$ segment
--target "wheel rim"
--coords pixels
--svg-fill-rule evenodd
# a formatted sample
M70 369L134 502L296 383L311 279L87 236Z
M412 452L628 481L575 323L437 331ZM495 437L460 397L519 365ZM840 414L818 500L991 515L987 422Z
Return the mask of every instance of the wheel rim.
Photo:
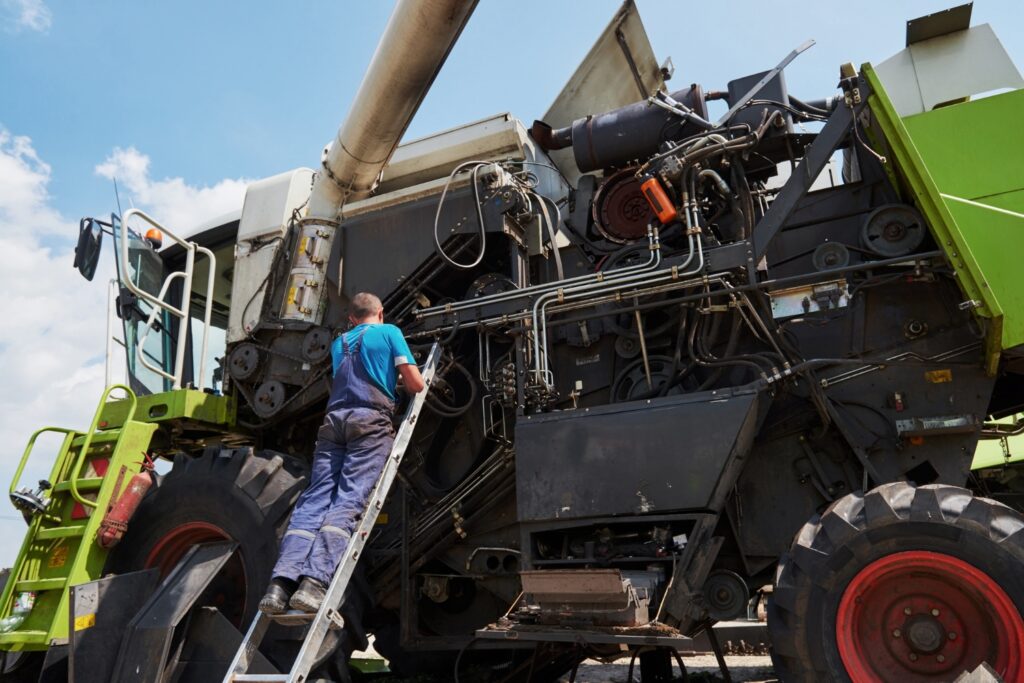
M176 526L160 538L147 555L145 568L159 568L161 578L167 576L191 547L197 544L229 540L233 540L229 534L217 525L207 522L194 521ZM199 599L198 604L211 605L219 608L229 620L237 626L242 623L248 595L244 562L239 547Z
M862 569L847 586L838 608L836 630L839 653L847 672L855 683L880 680L906 682L951 680L963 671L973 669L987 661L1005 680L1020 680L1024 673L1019 648L1024 639L1024 621L1012 601L992 578L972 565L946 554L926 551L906 551L883 557Z

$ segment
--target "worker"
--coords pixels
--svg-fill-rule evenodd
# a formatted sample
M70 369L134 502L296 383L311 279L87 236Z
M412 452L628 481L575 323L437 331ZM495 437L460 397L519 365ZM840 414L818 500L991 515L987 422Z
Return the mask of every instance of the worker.
M289 607L304 612L317 611L391 450L394 438L393 418L397 380L400 375L405 391L413 394L423 390L425 384L402 332L395 325L385 324L382 303L376 295L360 293L351 298L349 320L354 327L336 339L331 347L334 375L323 425L319 428L309 485L299 498L282 541L279 556L267 591L258 608L266 614L281 614Z

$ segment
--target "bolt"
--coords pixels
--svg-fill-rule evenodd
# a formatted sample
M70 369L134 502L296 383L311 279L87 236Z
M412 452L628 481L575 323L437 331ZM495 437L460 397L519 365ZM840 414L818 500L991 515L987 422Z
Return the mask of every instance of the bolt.
M940 611L937 609L932 609L931 611L931 615L934 617L938 617L940 615Z
M892 634L894 638L900 638L901 636L901 629L897 628L893 630Z
M912 613L912 611L910 607L906 607L905 609L904 607L904 614L907 615L911 615Z
M937 660L939 663L943 663L945 660L945 659L944 655L940 654L937 656Z
M958 635L954 632L950 632L948 635L949 640L956 640L957 636Z
M912 661L917 661L918 657L915 653L910 653L909 658Z

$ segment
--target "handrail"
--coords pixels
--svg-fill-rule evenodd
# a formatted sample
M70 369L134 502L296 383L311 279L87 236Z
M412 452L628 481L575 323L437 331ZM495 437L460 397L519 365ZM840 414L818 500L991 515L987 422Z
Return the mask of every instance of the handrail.
M65 434L65 441L67 441L68 435L76 434L75 430L55 427L43 427L34 432L31 436L16 470L9 489L10 494L15 493L24 469L38 437L45 433L52 432Z
M95 508L97 505L95 501L91 501L83 497L78 491L77 482L93 437L97 430L109 396L112 391L118 389L124 390L130 403L128 412L123 423L122 428L128 424L133 419L137 406L137 398L134 392L127 386L120 384L115 384L106 388L103 393L89 429L76 456L69 475L69 484L72 497L82 505Z
M216 258L212 251L195 243L182 239L142 211L134 208L124 212L122 219L122 234L120 242L121 263L125 264L123 282L130 292L151 304L154 309L146 322L146 331L137 343L136 355L143 366L161 376L172 381L172 389L180 389L184 365L186 347L184 331L189 317L195 259L196 252L200 252L210 261L205 300L204 323L201 345L200 367L198 376L200 385L205 374L207 346L212 309L216 269ZM128 232L130 219L136 216L158 230L184 248L186 256L185 270L168 274L157 296L143 290L134 283L128 271ZM178 341L172 374L149 365L143 354L143 341L147 338L159 310L165 310L179 319L178 330ZM169 284L177 277L184 278L181 308L176 307L166 302L165 298Z

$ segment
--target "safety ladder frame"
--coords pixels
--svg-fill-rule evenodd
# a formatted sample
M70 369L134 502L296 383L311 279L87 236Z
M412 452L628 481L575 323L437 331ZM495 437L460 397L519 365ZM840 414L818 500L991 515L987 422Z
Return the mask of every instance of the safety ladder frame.
M432 384L441 353L440 343L435 343L427 357L422 373L425 389L415 394L397 432L393 445L383 469L371 492L361 519L353 534L317 613L288 612L281 615L266 615L261 612L256 615L227 671L222 683L305 683L323 642L330 628L342 628L344 624L340 611L341 603L364 547L391 488L413 434L417 420ZM247 670L270 624L274 622L289 625L310 624L302 645L289 672L278 674L248 674Z
M200 367L197 376L200 382L205 375L206 359L216 274L216 257L211 250L179 237L144 212L134 208L124 212L121 223L120 257L125 272L119 274L122 285L137 297L149 303L153 308L146 322L145 331L136 341L136 352L138 360L143 366L172 383L172 389L181 389L186 347L184 331L189 319L195 260L197 252L209 259L209 267L205 297L202 338L200 350ZM159 230L185 250L185 269L167 274L158 294L154 295L136 286L128 271L128 238L129 222L134 216ZM158 315L162 310L178 318L177 336L180 341L177 345L174 363L171 374L148 362L143 351L149 332L153 330ZM170 304L165 300L171 284L178 278L183 280L182 304L179 308Z

